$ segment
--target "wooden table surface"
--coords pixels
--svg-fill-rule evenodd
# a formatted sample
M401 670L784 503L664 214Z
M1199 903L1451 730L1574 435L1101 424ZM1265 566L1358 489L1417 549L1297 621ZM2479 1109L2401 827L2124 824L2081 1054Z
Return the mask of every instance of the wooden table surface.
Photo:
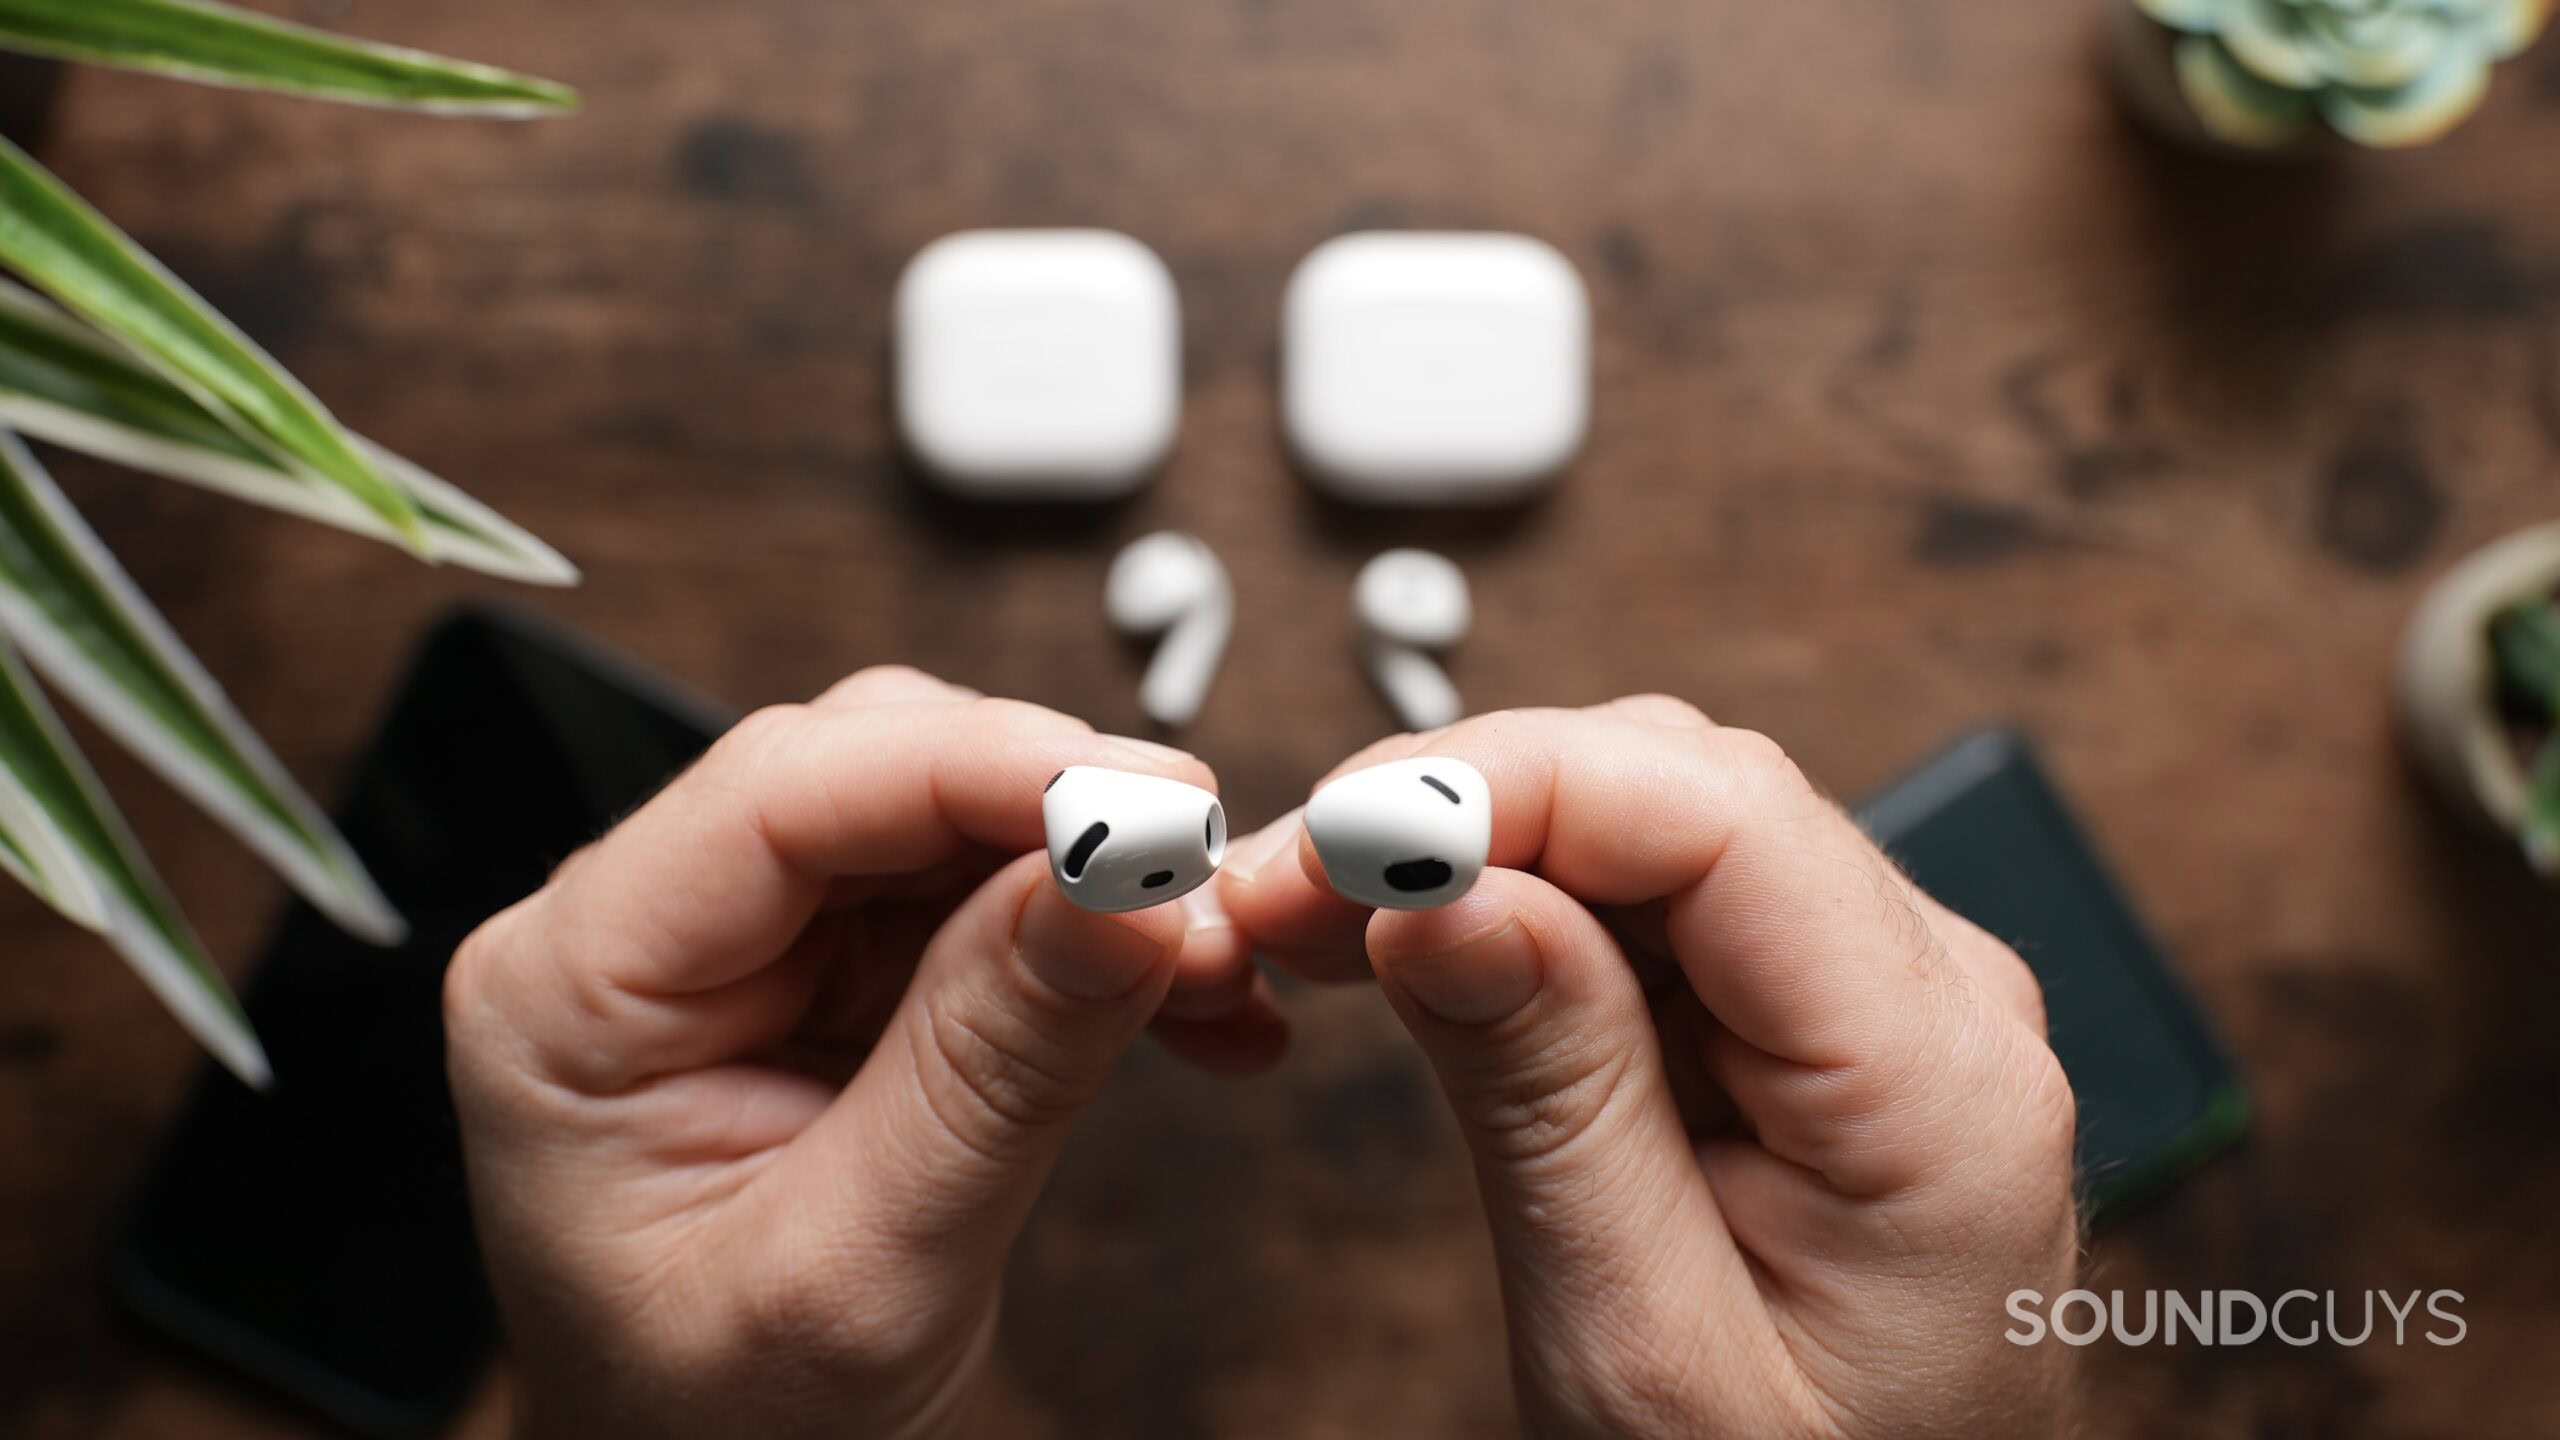
M1130 728L1140 656L1105 629L1097 591L1117 543L1166 524L1201 533L1233 568L1242 611L1233 651L1190 744L1220 770L1239 824L1260 824L1388 721L1350 657L1346 589L1359 562L1389 543L1427 542L1467 565L1481 617L1453 670L1473 706L1580 702L1658 688L1775 735L1828 787L1858 794L1974 722L2026 725L2252 1075L2262 1112L2251 1144L2094 1245L2098 1287L2461 1290L2465 1344L2088 1350L2096 1436L2560 1435L2560 902L2435 812L2393 750L2385 698L2397 626L2431 571L2560 502L2560 42L2503 69L2485 115L2432 152L2242 167L2162 151L2121 118L2102 80L2095 0L1577 0L1020 0L894 5L815 0L311 0L305 11L375 36L520 66L581 85L585 115L522 127L369 113L87 71L66 77L40 154L376 437L472 487L583 563L584 590L513 595L738 704L805 696L854 666L895 659ZM1003 1345L1007 1410L1024 1436L1475 1436L1510 1426L1489 1250L1461 1151L1425 1068L1372 993L1291 991L1301 1045L1275 1078L1219 1084L1142 1053L1089 1122L1020 1251ZM1376 516L1314 499L1275 443L1275 317L1290 266L1325 236L1374 226L1520 229L1553 240L1585 271L1597 306L1597 416L1589 451L1551 501L1501 516ZM0 1433L42 1439L315 1433L135 1335L95 1283L106 1218L198 1060L119 963L12 890L0 895ZM1142 499L1093 513L1001 514L935 502L898 460L883 398L889 287L912 251L951 229L1064 223L1124 228L1168 258L1185 302L1187 405L1179 453ZM333 794L421 628L444 605L502 588L163 482L63 459L72 493L299 775ZM280 891L209 825L99 745L108 778L226 964L246 960ZM467 1428L502 1429L495 1392Z

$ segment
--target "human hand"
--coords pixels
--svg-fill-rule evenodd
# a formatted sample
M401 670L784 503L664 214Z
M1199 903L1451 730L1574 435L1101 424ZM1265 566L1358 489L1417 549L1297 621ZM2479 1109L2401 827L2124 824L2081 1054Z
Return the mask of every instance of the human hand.
M877 668L852 677L809 706L760 711L620 827L561 867L544 890L485 924L457 954L446 983L447 1047L482 1237L522 1370L528 1435L939 1436L960 1424L987 1357L1005 1256L1075 1120L1149 1023L1171 1049L1211 1069L1250 1071L1275 1062L1288 1036L1243 946L1205 889L1179 904L1105 918L1060 899L1040 857L1042 785L1068 765L1097 765L1214 785L1206 767L1176 751L1114 739L1038 707L981 698L913 671Z
M2009 1344L2003 1299L2019 1287L2058 1293L2076 1268L2072 1094L2045 1039L2040 989L2015 953L1923 895L1763 736L1715 726L1686 703L1649 695L1585 711L1502 712L1376 745L1336 773L1427 753L1473 763L1493 788L1492 867L1465 898L1438 911L1373 913L1334 896L1295 815L1236 845L1219 879L1226 910L1260 951L1313 979L1376 978L1436 1070L1470 1145L1496 1244L1522 1420L1539 1436L1924 1437L2050 1437L2065 1428L2068 1350Z

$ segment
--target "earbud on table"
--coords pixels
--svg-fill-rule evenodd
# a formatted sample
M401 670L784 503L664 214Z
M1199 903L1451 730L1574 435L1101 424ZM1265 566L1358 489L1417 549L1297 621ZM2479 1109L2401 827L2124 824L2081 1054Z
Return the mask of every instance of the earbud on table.
M1380 554L1365 565L1354 582L1353 609L1362 634L1363 656L1375 682L1406 729L1417 731L1438 729L1456 721L1464 711L1460 696L1437 661L1425 652L1447 648L1463 638L1472 623L1472 603L1465 575L1455 563L1428 550L1400 549Z
M1207 790L1169 779L1092 767L1071 767L1052 779L1042 799L1043 820L1053 878L1066 898L1081 908L1102 913L1131 912L1175 900L1206 882L1223 862L1227 838L1226 817L1218 798Z
M1115 627L1133 634L1166 634L1141 683L1140 704L1151 720L1178 729L1196 718L1232 632L1234 600L1226 570L1203 542L1186 534L1166 530L1143 537L1123 549L1113 562L1106 580L1105 609Z
M1488 860L1491 832L1490 788L1482 774L1465 762L1439 757L1424 757L1381 765L1344 776L1318 789L1304 811L1304 824L1334 890L1348 900L1385 909L1420 910L1450 904L1472 888Z

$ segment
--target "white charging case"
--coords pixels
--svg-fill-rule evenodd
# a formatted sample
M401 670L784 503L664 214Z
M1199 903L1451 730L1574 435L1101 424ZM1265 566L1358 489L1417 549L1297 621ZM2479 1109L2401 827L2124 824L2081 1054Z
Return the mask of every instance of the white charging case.
M1348 499L1385 504L1492 504L1521 499L1555 478L1582 446L1590 409L1590 307L1586 287L1572 263L1552 246L1527 236L1496 233L1371 232L1337 237L1303 260L1288 286L1284 313L1282 405L1289 442L1318 485Z
M943 487L968 497L994 499L1105 499L1134 491L1162 463L1176 438L1181 400L1179 304L1172 275L1154 251L1129 236L1096 228L965 231L936 240L913 257L897 284L894 325L897 416L908 449Z

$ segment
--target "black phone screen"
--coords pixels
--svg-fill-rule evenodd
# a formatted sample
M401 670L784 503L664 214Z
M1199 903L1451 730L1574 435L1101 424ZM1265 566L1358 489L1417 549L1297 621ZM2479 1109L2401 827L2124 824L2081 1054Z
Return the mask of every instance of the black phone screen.
M447 958L478 923L541 886L551 868L686 765L721 727L721 717L610 659L502 612L467 611L441 624L424 645L342 807L341 827L413 930L405 946L382 951L344 935L304 904L289 910L242 998L275 1066L276 1086L261 1096L209 1065L126 1217L112 1271L117 1293L140 1314L370 1436L432 1434L464 1401L496 1339L495 1316L472 1237L458 1137L445 1077L439 991Z
M1994 729L1966 737L1862 808L1858 818L1925 891L2016 949L2034 971L2045 993L2050 1041L2072 1085L2079 1112L2077 1171L2092 1222L2103 1222L2163 1187L2239 1135L2247 1109L2239 1079L2188 992L2173 974L2044 775L2024 737Z

